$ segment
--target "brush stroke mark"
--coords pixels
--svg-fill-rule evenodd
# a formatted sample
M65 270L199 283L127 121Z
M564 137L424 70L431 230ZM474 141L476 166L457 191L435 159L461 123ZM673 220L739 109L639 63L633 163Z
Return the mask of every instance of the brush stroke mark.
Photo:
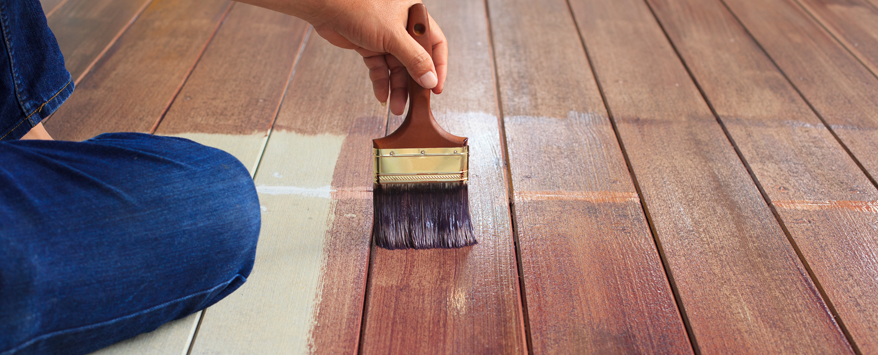
M639 201L640 199L636 192L599 191L515 191L516 200L526 201L545 200L565 200L586 201L596 203L622 203L632 201Z
M371 147L371 139L384 135L384 117L371 116L357 118L349 121L348 133L343 142L333 174L331 186L323 187L334 201L333 221L325 236L318 293L313 313L314 322L309 332L308 348L311 353L354 353L358 345L363 311L371 238L372 214L372 177L373 171Z
M483 111L453 111L434 104L434 115L442 127L453 134L469 137L471 154L468 196L474 231L480 244L461 249L399 250L373 249L365 324L363 332L362 353L390 353L509 354L526 352L525 332L509 209L497 115ZM456 102L449 96L446 102ZM455 94L449 89L447 96Z
M191 354L239 353L307 353L309 331L316 322L313 315L321 287L320 278L327 232L334 223L336 202L330 199L332 176L344 140L344 136L329 134L306 135L274 129L265 149L254 184L269 187L267 192L287 192L282 187L297 187L299 194L268 194L260 192L259 197L262 208L262 227L254 268L244 286L205 312Z
M257 192L261 194L272 195L297 195L311 197L316 197L337 200L362 199L372 199L372 187L347 188L334 189L330 186L326 186L314 188L309 188L293 186L279 186L257 185Z
M293 186L276 186L256 185L257 193L271 195L298 195L312 197L331 198L331 187L327 186L315 188L308 188Z
M783 209L815 211L822 210L848 210L860 212L878 213L878 201L839 201L817 200L810 201L806 200L785 200L771 202L776 206Z

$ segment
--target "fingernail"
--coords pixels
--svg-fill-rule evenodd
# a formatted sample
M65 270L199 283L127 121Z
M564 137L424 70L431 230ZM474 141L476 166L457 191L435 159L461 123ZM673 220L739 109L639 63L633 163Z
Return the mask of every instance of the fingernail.
M419 78L419 82L421 86L427 89L431 89L437 85L438 84L438 80L436 76L433 72L428 72Z
M388 104L385 102L381 102L379 103L383 106L386 106Z

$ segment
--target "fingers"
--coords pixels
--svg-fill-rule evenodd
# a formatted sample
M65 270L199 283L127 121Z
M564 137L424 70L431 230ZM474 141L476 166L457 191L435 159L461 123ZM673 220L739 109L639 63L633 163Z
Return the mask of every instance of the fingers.
M407 89L408 73L403 65L398 59L391 55L387 55L385 56L390 72L390 111L397 116L403 114L408 95Z
M390 78L388 65L384 55L378 55L363 58L366 65L369 70L369 74L375 96L382 105L386 105L389 94L389 80Z
M430 23L431 35L430 42L432 43L433 61L438 77L438 82L432 91L436 94L440 94L444 88L444 83L447 75L448 61L448 44L444 34L431 16L429 17Z
M375 96L383 105L390 101L390 109L392 113L399 115L403 113L407 99L407 84L408 74L405 67L394 57L390 55L377 55L379 56L364 57L364 62L369 70L370 78Z
M406 33L408 32L400 31L392 35L387 38L392 42L386 43L385 48L392 56L396 57L399 61L407 70L410 75L424 88L431 89L437 86L438 80L432 59L416 40Z

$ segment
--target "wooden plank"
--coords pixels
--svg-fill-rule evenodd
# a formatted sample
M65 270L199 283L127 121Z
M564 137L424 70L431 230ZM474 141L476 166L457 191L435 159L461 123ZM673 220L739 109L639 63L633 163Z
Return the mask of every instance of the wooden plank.
M138 19L96 63L88 76L78 84L75 92L46 122L46 128L55 139L66 140L84 140L100 133L122 131L151 132L172 101L197 61L205 47L230 7L229 0L184 1L180 0L154 0Z
M514 191L515 215L533 353L691 353L692 349L634 186L565 1L542 1L538 7L524 0L490 0L489 5L491 25Z
M124 355L128 354L147 355L180 354L185 355L188 350L190 342L194 334L202 312L197 312L184 318L167 323L154 331L142 334L109 346L89 354L92 355Z
M601 88L630 163L674 283L696 346L703 353L852 353L851 348L766 203L645 3L637 0L605 2L593 0L572 0L571 5Z
M263 210L263 224L255 267L247 283L239 290L206 311L192 350L193 354L240 354L303 353L307 352L352 353L357 347L368 265L371 221L371 154L369 139L383 134L387 112L374 98L361 58L356 53L336 48L318 36L310 36L289 86L255 178Z
M151 0L118 1L108 0L68 0L48 17L48 23L56 38L65 60L65 66L71 74L74 81L78 82L92 64L136 18Z
M797 0L815 19L868 68L873 74L878 75L878 8L866 0Z
M825 126L742 27L721 3L690 0L649 0L662 25L718 115L783 222L861 352L878 353L878 309L878 261L874 257L878 252L878 211L854 208L878 201L878 191Z
M726 4L744 26L834 133L850 151L874 182L878 172L878 142L875 136L878 132L878 79L842 46L799 6L794 1L780 0L757 1L739 0L727 0Z
M44 13L47 17L61 5L68 0L40 0L40 3Z
M508 188L504 171L504 155L498 118L485 6L483 2L456 0L424 2L431 14L442 27L449 44L449 74L443 94L433 96L432 109L439 123L453 134L469 137L471 153L468 188L471 217L479 244L468 248L432 250L389 250L374 248L362 349L363 353L400 353L417 354L436 353L459 354L488 353L524 353L527 349L508 199Z
M255 165L259 159L270 129L278 111L298 53L302 47L308 24L300 19L243 3L236 3L167 113L156 130L156 134L177 136L191 139L204 144L222 149L232 154L251 168L251 174L255 172Z

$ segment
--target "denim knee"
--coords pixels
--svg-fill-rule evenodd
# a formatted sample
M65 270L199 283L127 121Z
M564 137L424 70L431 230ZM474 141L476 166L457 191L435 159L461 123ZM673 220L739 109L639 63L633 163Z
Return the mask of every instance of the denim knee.
M186 173L177 176L177 180L168 182L169 186L183 185L176 191L189 191L193 194L179 197L190 200L185 203L191 208L177 213L199 220L193 222L201 225L202 237L208 239L214 246L214 252L241 263L241 269L237 270L238 274L247 277L252 269L255 252L261 225L261 211L256 190L253 180L245 166L236 158L227 152L182 138L155 136L137 137L137 140L147 139L148 149L161 149L164 156L186 166Z
M0 161L5 162L0 174L0 255L11 254L0 260L0 351L31 353L86 352L153 329L170 320L180 318L211 305L241 286L252 270L261 221L259 202L251 176L239 161L227 153L183 139L128 133L105 134L83 142L44 142L26 141L0 142Z
M180 140L179 144L187 145L192 160L188 163L198 167L197 173L190 175L188 183L206 186L210 189L205 196L205 203L212 205L212 211L204 211L210 216L215 227L216 235L205 235L214 245L214 252L220 255L226 255L229 261L235 260L241 267L233 271L244 278L248 277L253 267L258 238L261 226L261 210L253 179L244 165L232 155L224 151L179 138L167 138ZM242 285L244 279L232 281L227 287L205 302L200 308L208 307L222 299Z

